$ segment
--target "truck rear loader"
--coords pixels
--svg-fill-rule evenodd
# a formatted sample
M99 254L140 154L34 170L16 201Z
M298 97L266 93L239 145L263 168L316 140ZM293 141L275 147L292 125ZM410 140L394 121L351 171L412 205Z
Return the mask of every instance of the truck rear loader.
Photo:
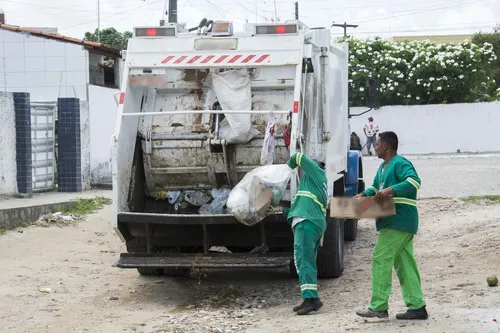
M302 152L325 163L329 196L353 196L363 190L361 155L359 151L349 151L348 43L331 43L329 28L309 28L299 21L271 24L246 24L244 32L235 33L231 22L204 19L197 28L187 29L184 24L171 23L161 26L136 28L124 54L125 60L115 133L112 139L112 166L114 202L113 225L117 233L126 244L127 253L121 253L117 266L123 268L135 268L143 275L157 275L180 276L188 274L191 269L228 268L276 268L289 267L295 273L293 262L293 233L281 214L271 215L252 227L241 224L230 214L223 212L217 214L201 212L199 205L182 204L180 197L224 189L230 190L251 170L261 165L261 154L268 120L272 117L275 129L274 164L284 164L294 152ZM344 268L344 240L355 240L358 221L330 218L327 213L327 229L317 259L319 277L340 277ZM236 70L250 84L247 109L223 109L217 96L214 76ZM284 206L289 205L302 174L296 170L282 200ZM228 123L233 134L246 125L246 137L227 138ZM216 247L224 247L225 252L213 251Z

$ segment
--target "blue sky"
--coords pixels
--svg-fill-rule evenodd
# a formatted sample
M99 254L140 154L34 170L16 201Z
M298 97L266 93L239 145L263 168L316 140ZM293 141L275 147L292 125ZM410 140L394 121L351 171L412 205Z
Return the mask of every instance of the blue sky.
M359 37L379 35L386 37L399 35L438 34L453 34L472 33L479 30L490 31L495 24L500 22L500 0L423 0L419 1L401 0L353 0L349 1L303 0L299 2L300 19L310 27L330 26L332 22L359 24L358 28L348 31ZM97 29L97 0L74 0L70 2L61 0L0 0L0 7L4 10L7 23L16 25L36 27L58 27L60 33L75 37L81 38L86 31ZM294 0L276 0L276 11L274 0L179 0L179 22L185 22L190 26L194 26L204 17L211 19L228 19L233 21L236 30L241 30L245 20L262 22L274 18L276 12L282 22L294 18ZM120 30L130 30L135 26L156 25L161 18L166 4L166 0L100 0L101 14L101 28L114 27ZM332 32L342 34L342 29L332 27Z

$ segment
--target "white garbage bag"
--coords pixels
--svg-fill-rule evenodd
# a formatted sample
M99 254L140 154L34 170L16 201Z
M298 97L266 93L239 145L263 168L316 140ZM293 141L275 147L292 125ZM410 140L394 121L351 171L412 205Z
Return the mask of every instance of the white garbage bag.
M249 172L245 176L235 187L230 194L227 203L227 207L230 213L234 215L238 221L248 226L254 225L266 217L266 213L267 209L270 205L274 206L278 205L282 198L292 174L292 169L285 164L278 165L268 165L259 167Z
M266 130L265 136L261 153L261 165L272 165L274 160L275 148L275 122L274 115L270 114L267 125Z
M224 72L212 74L212 85L217 97L222 110L251 110L251 79L247 73L237 70L230 70ZM225 119L220 123L219 134L221 138L226 140L227 143L246 143L256 137L259 133L251 124L251 116L249 112L248 114L225 114Z

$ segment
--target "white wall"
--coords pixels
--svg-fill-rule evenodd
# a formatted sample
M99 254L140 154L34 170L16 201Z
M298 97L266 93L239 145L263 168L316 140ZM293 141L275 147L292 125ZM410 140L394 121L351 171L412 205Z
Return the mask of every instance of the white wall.
M405 154L456 153L458 149L462 152L493 152L500 151L500 144L498 138L500 122L500 102L491 102L489 103L480 103L440 105L410 106L389 106L374 110L362 116L351 118L351 132L355 132L360 138L363 146L366 141L363 131L363 127L367 123L370 116L374 118L374 122L378 124L381 131L394 131L398 135L400 144L399 152ZM365 111L367 108L351 108L351 114L356 114Z
M12 94L8 93L0 92L0 151L2 156L0 159L0 195L11 194L17 193L17 175L16 152L16 140L15 117L14 103Z
M57 101L57 97L76 97L82 100L87 100L86 86L88 82L88 52L81 45L66 43L0 29L0 91L15 92L29 92L31 100L36 102Z
M110 160L111 154L111 138L114 133L117 113L117 105L113 96L119 93L119 89L113 89L89 85L89 100L90 122L90 171L92 184L111 184L112 180L111 175Z

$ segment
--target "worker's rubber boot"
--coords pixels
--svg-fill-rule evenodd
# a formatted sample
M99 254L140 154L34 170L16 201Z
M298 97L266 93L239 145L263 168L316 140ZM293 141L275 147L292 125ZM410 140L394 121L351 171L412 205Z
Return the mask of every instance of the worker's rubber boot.
M305 304L307 303L307 299L304 299L302 303L299 305L294 307L293 310L295 312L296 312L304 308Z
M381 319L388 318L388 312L387 310L383 311L374 311L370 309L363 311L357 311L356 314L361 317L366 318L379 318Z
M306 299L305 302L304 306L299 310L297 312L298 315L306 315L310 313L310 312L317 311L323 306L323 304L319 298L309 298L311 299Z
M408 309L405 313L401 313L396 315L396 319L401 320L424 320L428 319L428 314L424 305L422 308L414 310Z

